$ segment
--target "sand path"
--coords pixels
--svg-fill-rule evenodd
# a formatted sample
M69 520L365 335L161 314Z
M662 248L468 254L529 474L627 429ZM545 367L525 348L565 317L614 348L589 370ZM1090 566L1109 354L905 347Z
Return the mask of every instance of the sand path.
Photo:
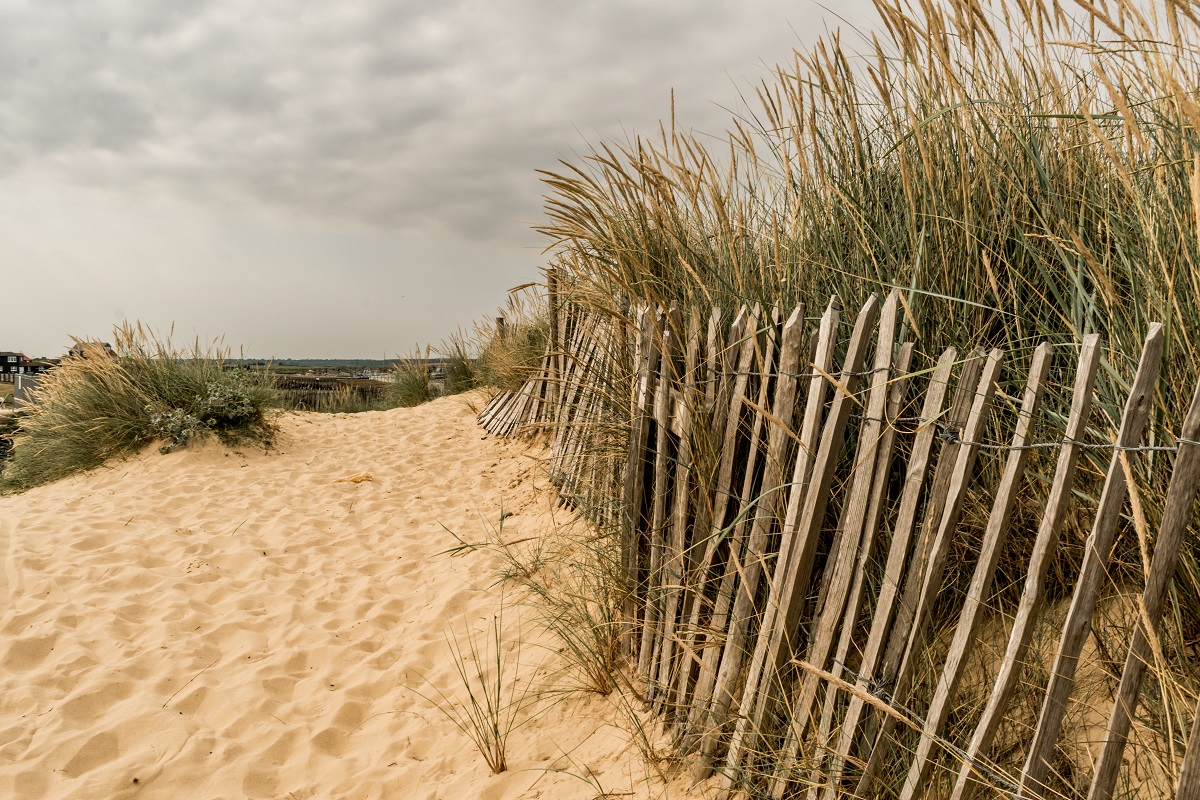
M607 700L573 696L512 735L509 772L493 777L466 739L423 695L462 694L446 640L446 632L483 628L499 604L495 555L481 550L456 558L438 554L456 544L446 529L476 541L506 513L505 530L519 537L550 525L550 497L539 484L538 450L485 436L462 398L447 398L422 407L352 415L287 415L277 449L234 453L215 443L162 456L153 450L108 468L0 500L0 796L18 798L593 798L598 788L570 774L592 768L604 790L663 796L667 789L645 779L644 769ZM526 625L525 678L553 668ZM366 472L373 480L334 482Z

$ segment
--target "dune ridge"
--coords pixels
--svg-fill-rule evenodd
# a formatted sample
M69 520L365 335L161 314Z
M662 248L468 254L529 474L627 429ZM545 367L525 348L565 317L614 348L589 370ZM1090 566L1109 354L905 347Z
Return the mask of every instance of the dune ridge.
M451 556L452 532L470 542L482 539L501 519L513 537L537 535L561 520L539 469L540 448L486 436L461 396L415 408L351 415L285 414L275 449L232 451L214 442L162 456L155 451L0 501L0 786L0 795L16 798L593 798L603 789L638 796L687 795L650 778L613 705L602 697L575 695L550 704L510 739L509 771L493 777L471 745L429 699L462 694L446 635L484 629L503 602L507 639L522 638L521 678L541 682L556 670L554 646L495 582L500 559L486 548Z

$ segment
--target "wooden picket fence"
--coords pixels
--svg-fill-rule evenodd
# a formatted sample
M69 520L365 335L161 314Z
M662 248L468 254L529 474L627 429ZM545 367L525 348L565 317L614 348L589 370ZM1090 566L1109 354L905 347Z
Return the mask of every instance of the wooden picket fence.
M1005 353L947 349L931 369L913 369L913 344L900 341L900 296L872 297L859 311L845 341L842 303L834 296L811 331L802 305L784 319L780 311L744 307L730 323L720 315L645 309L635 331L559 299L551 278L551 341L540 371L519 391L498 395L479 417L496 434L549 433L551 471L565 500L592 515L601 528L619 531L627 585L622 642L650 710L695 757L697 778L716 773L727 793L750 789L753 796L878 797L882 769L909 760L900 798L995 796L1043 798L1078 795L1055 771L1056 749L1128 496L1131 465L1148 451L1174 452L1173 470L1134 629L1086 797L1112 798L1161 616L1200 485L1200 386L1171 445L1141 445L1163 352L1163 327L1151 326L1113 441L1087 436L1102 343L1092 334L1080 344L1069 413L1054 441L1032 441L1054 355L1049 343L1035 348L1021 394L995 403ZM1038 715L1022 764L995 763L988 757L1001 724L1011 712L1043 607L1047 571L1054 560L1085 448L1111 455ZM946 726L961 688L970 654L982 638L994 576L1032 452L1053 447L1057 459L1008 643L985 705L966 723L973 731L965 747L947 741ZM957 528L970 492L992 501L972 571L948 648L930 649L931 625ZM1199 707L1175 783L1179 797L1200 798ZM941 653L936 689L920 716L909 710L915 674L930 652ZM995 485L985 486L976 462L982 449L1001 452ZM1008 434L1008 443L984 442L989 420Z

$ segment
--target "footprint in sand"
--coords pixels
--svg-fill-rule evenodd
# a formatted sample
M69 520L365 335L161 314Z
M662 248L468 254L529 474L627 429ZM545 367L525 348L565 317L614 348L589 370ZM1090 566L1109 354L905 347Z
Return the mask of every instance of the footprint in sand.
M12 643L2 662L4 667L17 672L27 671L34 668L44 661L54 648L58 637L57 632L46 636L18 639Z
M279 774L281 766L293 752L296 732L290 729L280 736L253 761L243 781L243 790L247 796L254 798L276 798L278 794Z
M280 676L262 679L261 683L264 689L274 702L281 704L286 703L292 700L297 679L289 676ZM260 674L271 674L266 670L260 670ZM275 667L271 666L270 671L274 671Z
M346 742L346 737L345 733L335 728L327 728L316 734L312 740L314 748L324 755L336 758L342 756L345 750Z
M86 728L101 720L112 706L131 695L132 687L128 682L116 681L89 692L77 695L64 702L59 709L61 717L68 728Z
M64 766L63 771L69 778L76 778L99 767L117 758L120 754L117 737L113 733L103 732L90 737L70 761Z

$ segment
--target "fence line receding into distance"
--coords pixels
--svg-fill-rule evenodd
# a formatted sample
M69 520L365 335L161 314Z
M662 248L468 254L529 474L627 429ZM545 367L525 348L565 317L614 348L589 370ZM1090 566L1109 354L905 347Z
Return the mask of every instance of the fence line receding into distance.
M1165 342L1162 325L1151 325L1122 412L1109 442L1091 413L1102 348L1098 336L1086 336L1076 351L1069 409L1051 420L1043 408L1053 362L1068 360L1067 348L1036 347L1018 391L999 393L1006 353L950 350L918 369L912 343L903 342L900 296L872 297L849 323L836 296L822 310L745 307L730 319L718 310L642 309L632 330L569 301L551 276L551 339L540 369L520 391L500 393L480 414L481 425L494 434L549 433L551 473L562 497L620 536L627 587L621 642L649 710L694 758L696 778L716 773L727 794L750 788L752 796L869 797L880 794L885 771L902 797L1114 797L1148 664L1155 659L1158 628L1200 484L1200 386L1171 444L1142 445ZM1064 775L1061 738L1137 461L1173 451L1173 470L1142 593L1102 739L1093 749L1085 775ZM1055 460L1015 615L1001 624L1004 649L979 704L958 706L971 655L997 623L987 604L1032 457L1039 449ZM1045 579L1070 513L1092 519L1070 605L1052 640L1053 664L1044 680L1029 664L1038 622L1046 619ZM966 507L984 497L969 563L953 562L971 575L965 591L947 592L947 569ZM1022 687L1033 680L1041 699L1035 726L997 756L994 745ZM1171 763L1179 797L1200 798L1200 714ZM1077 493L1081 453L1101 448L1110 456L1096 507L1084 509ZM931 628L936 609L956 621L943 642ZM935 687L915 710L917 677Z

